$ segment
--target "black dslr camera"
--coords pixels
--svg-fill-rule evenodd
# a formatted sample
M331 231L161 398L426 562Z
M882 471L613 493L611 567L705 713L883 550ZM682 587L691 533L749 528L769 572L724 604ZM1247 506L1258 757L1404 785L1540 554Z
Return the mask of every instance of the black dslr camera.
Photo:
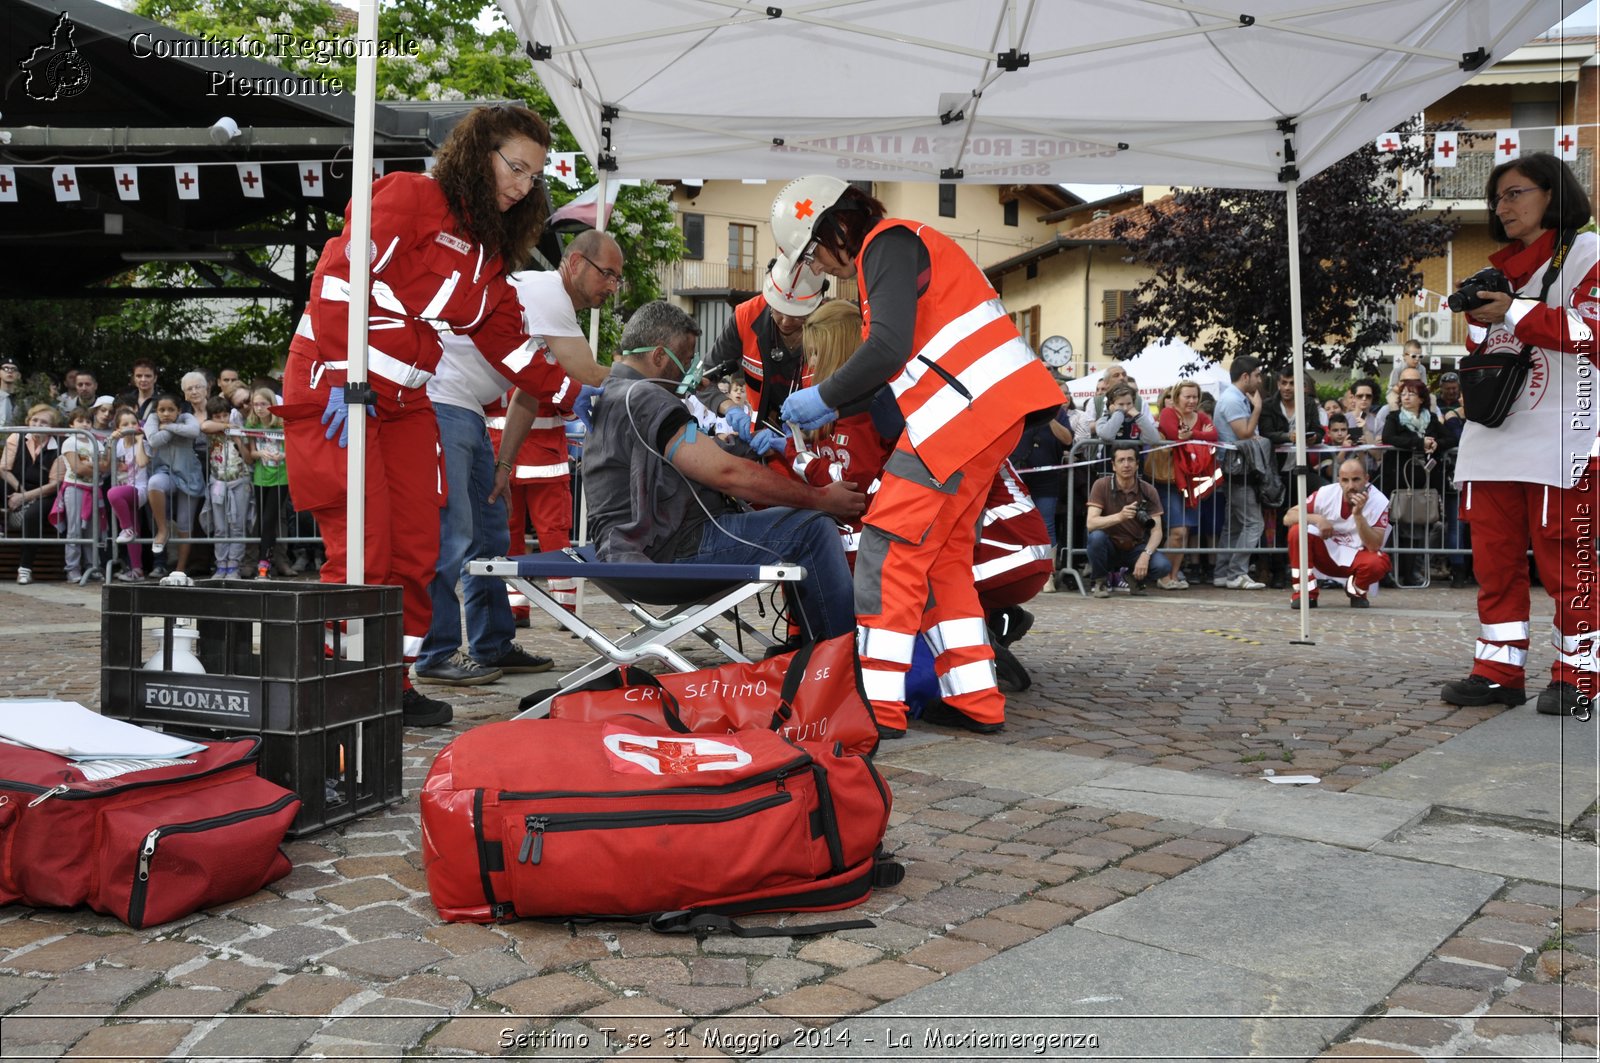
M1483 293L1498 293L1513 294L1514 290L1505 275L1495 267L1486 267L1473 274L1461 283L1457 291L1447 297L1447 306L1452 313L1460 313L1474 310L1484 305L1488 300L1483 297Z
M1154 527L1155 520L1149 510L1148 502L1141 500L1136 503L1133 518L1143 529L1147 531Z

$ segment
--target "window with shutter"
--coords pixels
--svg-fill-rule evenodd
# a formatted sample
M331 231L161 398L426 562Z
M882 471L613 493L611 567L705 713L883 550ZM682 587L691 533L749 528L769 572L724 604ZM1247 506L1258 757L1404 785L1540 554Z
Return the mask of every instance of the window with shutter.
M957 216L956 199L957 185L949 183L942 183L939 187L939 216L953 218Z
M1132 331L1129 327L1113 324L1133 304L1135 294L1134 290L1107 290L1103 292L1102 341L1102 353L1110 353L1118 343L1126 339Z
M696 213L684 213L682 217L683 236L686 247L684 258L692 260L703 260L705 252L705 215Z

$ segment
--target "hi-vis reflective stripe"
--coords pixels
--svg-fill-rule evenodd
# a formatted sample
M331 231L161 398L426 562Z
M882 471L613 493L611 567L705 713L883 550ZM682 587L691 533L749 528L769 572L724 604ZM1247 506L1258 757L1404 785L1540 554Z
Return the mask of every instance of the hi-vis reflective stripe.
M1475 645L1475 659L1505 664L1519 668L1524 666L1527 655L1527 649L1508 645L1499 645L1478 641Z
M1010 503L985 510L981 521L985 526L1000 521L1023 515L1036 509L1035 504L1030 501Z
M485 419L486 427L492 430L503 431L505 427L506 418L502 416L488 417Z
M396 314L409 317L409 312L402 302L395 296L392 287L382 281L372 281L370 287L371 299L377 305ZM330 302L350 302L350 286L348 281L330 276L324 276L321 297Z
M1496 642L1504 642L1525 641L1529 639L1530 627L1528 621L1480 624L1480 638L1487 641Z
M534 478L538 479L562 477L569 475L569 464L564 462L552 464L540 465L516 465L513 470L513 475L520 478Z
M530 425L530 430L549 429L564 429L564 422L562 418L551 416L541 416L533 419Z
M977 397L988 391L1005 378L1032 362L1032 353L1025 343L1014 336L993 349L958 374L956 378L969 395ZM913 445L918 445L969 408L971 401L948 383L906 418L907 430Z
M454 271L445 280L419 316L427 320L435 320L439 319L459 283L461 276L460 271Z
M903 702L905 698L905 672L863 668L861 673L863 689L869 701Z
M858 653L861 658L910 665L912 661L916 635L884 629L859 626L858 631Z
M414 389L422 387L432 377L432 373L407 364L369 345L368 350L368 365L369 375L377 375L402 387ZM319 364L329 369L348 370L348 360L328 360Z
M1003 556L991 559L973 566L974 582L980 582L1001 575L1016 568L1022 567L1040 560L1048 560L1052 553L1051 548L1046 545L1035 545L1015 548L1013 552ZM1008 544L990 543L999 546Z
M315 339L314 332L309 313L303 313L296 327L296 335L313 340Z
M414 659L420 655L424 639L420 636L403 636L403 657L408 660Z
M1552 626L1551 644L1559 651L1565 653L1576 653L1581 649L1584 643L1594 643L1600 639L1600 632L1591 632L1568 636L1562 634L1559 629Z
M951 649L969 648L988 644L987 630L982 618L960 618L933 625L925 634L934 655L940 655Z
M910 359L902 372L890 382L891 389L897 398L914 386L931 363L935 363L957 345L988 324L1007 314L1003 305L997 299L984 302L948 322Z
M996 673L992 659L955 667L938 677L941 696L948 697L979 692L997 687Z
M530 339L508 353L501 359L503 364L513 372L520 372L528 367L541 348L534 339Z
M1564 653L1558 652L1556 656L1557 660L1576 670L1591 673L1600 673L1600 664L1591 648L1591 652L1581 653Z

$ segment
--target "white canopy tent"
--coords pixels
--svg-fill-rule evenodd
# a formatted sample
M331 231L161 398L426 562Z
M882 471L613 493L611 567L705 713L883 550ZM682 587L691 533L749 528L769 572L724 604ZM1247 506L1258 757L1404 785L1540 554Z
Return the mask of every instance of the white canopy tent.
M1285 189L1287 196L1296 374L1302 376L1295 185L1376 136L1405 124L1425 106L1560 19L1574 0L1254 0L1231 10L1189 0L810 0L790 6L734 0L498 0L537 64L543 84L585 153L606 178L786 178L820 170L849 178L1003 183L1114 182Z
M1194 380L1201 388L1214 394L1229 383L1229 373L1220 366L1181 341L1175 340L1152 344L1132 358L1120 363L1135 382L1142 399L1153 407L1154 401L1164 389L1184 379ZM1086 401L1093 398L1106 369L1073 380L1067 387L1071 396L1081 409Z

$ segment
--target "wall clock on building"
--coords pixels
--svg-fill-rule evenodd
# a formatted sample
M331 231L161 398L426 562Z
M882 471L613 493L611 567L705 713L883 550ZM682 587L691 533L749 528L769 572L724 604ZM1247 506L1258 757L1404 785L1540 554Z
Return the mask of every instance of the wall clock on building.
M1059 335L1052 335L1041 342L1040 353L1045 364L1053 368L1059 368L1069 365L1073 356L1073 349L1069 340Z

